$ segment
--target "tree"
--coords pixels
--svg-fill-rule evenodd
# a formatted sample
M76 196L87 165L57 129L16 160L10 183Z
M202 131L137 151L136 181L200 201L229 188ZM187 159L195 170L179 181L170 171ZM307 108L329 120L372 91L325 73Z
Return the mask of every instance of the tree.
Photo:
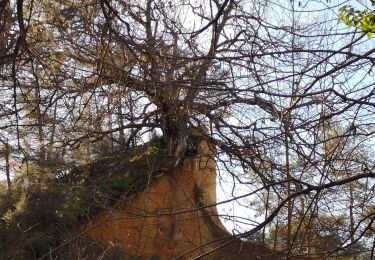
M374 162L371 156L374 136L373 117L374 106L373 75L374 51L365 36L338 26L337 20L343 20L347 25L362 26L362 32L372 32L372 14L342 7L338 18L331 3L319 2L317 10L307 2L267 2L227 0L166 2L153 0L135 1L130 0L38 1L19 0L14 2L6 1L0 5L1 26L0 42L7 42L0 51L2 78L1 134L16 142L11 144L20 154L17 162L41 165L41 161L57 161L58 165L48 166L51 174L80 166L77 157L92 161L107 155L97 151L98 145L104 143L107 150L126 150L147 141L152 132L161 135L163 155L178 163L183 157L189 141L188 128L206 127L205 139L217 148L217 166L234 179L234 184L243 183L256 203L247 205L248 209L267 208L266 214L259 213L262 221L227 239L251 237L261 231L274 241L285 240L283 248L289 255L305 254L304 248L309 238L314 239L312 225L317 226L324 238L335 236L319 253L325 256L345 253L348 245L360 244L364 253L373 254L373 246L363 241L374 232L373 192ZM349 223L336 223L345 214L350 216ZM274 233L267 233L270 227L274 227Z

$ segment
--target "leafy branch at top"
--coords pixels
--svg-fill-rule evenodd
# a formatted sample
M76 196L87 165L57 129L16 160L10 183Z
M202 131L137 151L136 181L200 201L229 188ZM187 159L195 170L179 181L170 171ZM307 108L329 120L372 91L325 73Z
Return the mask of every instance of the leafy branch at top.
M373 10L366 9L364 10L359 10L349 5L345 5L339 9L339 16L338 23L342 22L346 24L349 28L353 27L361 29L363 34L367 34L368 38L370 38L374 37L375 29L375 16ZM374 8L375 6L375 0L371 0L371 3Z

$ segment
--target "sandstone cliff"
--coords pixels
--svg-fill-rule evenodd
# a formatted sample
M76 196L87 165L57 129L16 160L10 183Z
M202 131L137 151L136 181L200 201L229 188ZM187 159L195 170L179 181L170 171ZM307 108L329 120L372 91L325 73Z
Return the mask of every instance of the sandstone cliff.
M113 208L103 211L93 218L91 222L81 228L86 231L87 238L103 243L109 247L116 246L121 247L127 256L134 256L138 259L190 259L210 251L218 246L230 236L220 221L216 207L216 175L214 154L205 141L200 141L197 156L184 160L178 169L154 179L141 191L119 203ZM265 247L237 240L226 247L208 255L203 259L274 259Z

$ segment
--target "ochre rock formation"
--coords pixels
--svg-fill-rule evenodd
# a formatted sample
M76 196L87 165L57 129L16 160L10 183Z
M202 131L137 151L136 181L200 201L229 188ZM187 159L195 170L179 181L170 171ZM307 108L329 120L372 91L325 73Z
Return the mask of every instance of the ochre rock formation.
M214 154L205 141L201 141L199 145L199 155L193 158L185 159L173 173L163 175L151 181L145 189L132 197L128 198L111 209L102 212L93 218L91 222L83 227L87 231L86 236L90 239L100 242L108 246L117 246L122 248L127 256L135 256L139 259L189 259L209 251L218 246L221 239L230 236L219 219L216 207L216 176ZM240 252L242 243L238 239L228 252L218 251L203 259L267 259L255 257L265 248L256 248L247 244L243 248L247 250L242 257L236 257L232 255Z

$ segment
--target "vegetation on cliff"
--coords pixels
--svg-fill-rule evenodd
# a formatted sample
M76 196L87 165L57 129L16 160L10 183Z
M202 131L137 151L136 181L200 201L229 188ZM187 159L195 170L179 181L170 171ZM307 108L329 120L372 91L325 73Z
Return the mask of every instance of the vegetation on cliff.
M289 256L375 258L374 222L375 137L374 118L375 113L374 66L375 62L373 0L359 3L330 1L183 0L177 1L149 0L2 0L0 4L0 111L1 231L1 252L15 253L24 250L29 258L37 257L50 248L58 248L66 231L95 212L142 187L137 184L140 179L149 180L150 172L158 174L152 167L165 171L178 167L185 156L189 156L189 130L205 126L204 137L216 150L215 160L225 201L219 204L225 208L220 212L232 227L227 239L259 239L273 250L281 250ZM126 153L148 141L153 132L161 137L158 149L145 150L127 158ZM147 163L148 171L133 177L133 168L142 167ZM7 245L19 243L22 250L12 250ZM48 229L59 234L44 233Z
M143 189L155 176L169 172L172 168L168 169L165 164L162 169L155 163L166 160L161 153L162 149L160 139L155 139L142 146L136 147L126 152L116 151L92 162L73 166L57 174L51 168L45 167L29 166L26 176L17 176L18 180L13 186L11 194L7 193L6 186L2 186L0 192L0 215L3 216L0 223L0 259L33 259L41 257L65 241L77 235L77 231L80 225L90 221L91 217L136 193ZM113 252L96 243L78 237L72 243L54 253L52 257L62 259L73 259L81 255L89 259L94 259L102 254L111 259ZM31 176L35 176L35 180L30 182ZM119 253L116 249L115 260ZM27 182L22 180L27 178Z

